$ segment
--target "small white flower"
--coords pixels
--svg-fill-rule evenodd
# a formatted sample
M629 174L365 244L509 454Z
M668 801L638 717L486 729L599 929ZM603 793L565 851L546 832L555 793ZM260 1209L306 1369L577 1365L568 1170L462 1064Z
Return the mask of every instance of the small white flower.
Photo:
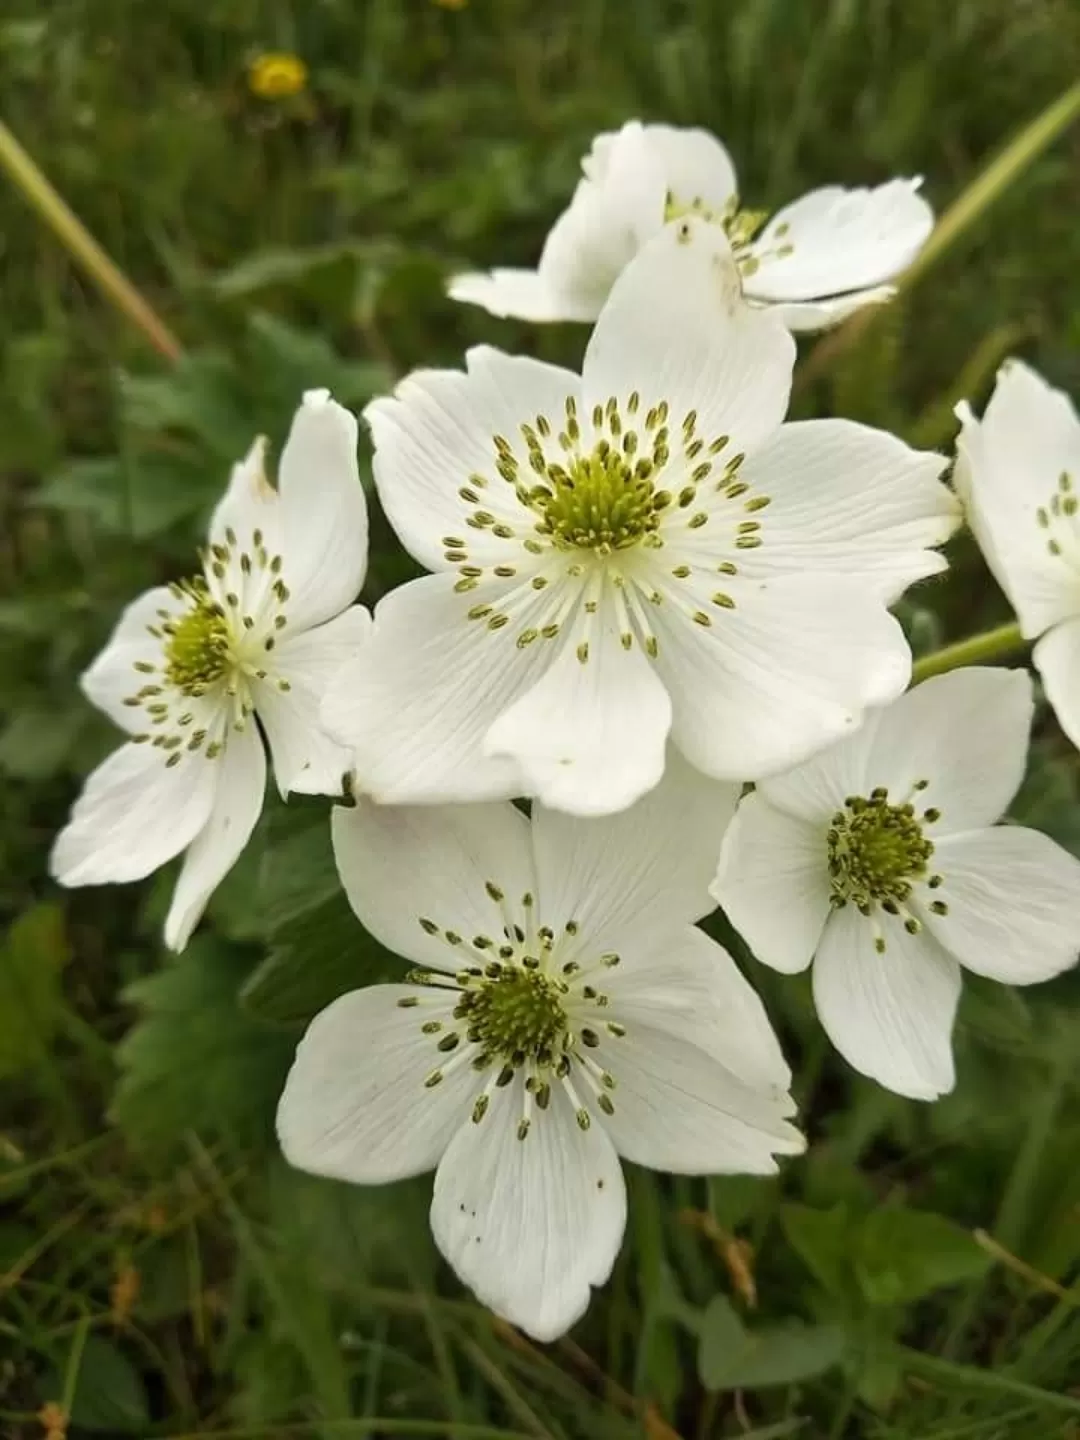
M384 510L408 551L436 574L404 585L381 601L366 657L329 690L323 720L355 753L359 787L382 803L457 802L528 794L575 814L608 813L630 804L660 779L668 731L694 765L716 778L742 780L787 767L858 725L864 706L892 700L907 684L911 655L887 606L914 580L946 568L934 550L955 529L960 507L939 480L945 458L912 450L892 436L839 419L782 424L790 389L795 343L777 318L742 303L729 247L721 229L691 217L657 235L620 277L589 342L582 375L485 347L469 351L466 371L418 371L366 411L375 442L375 478Z
M921 179L897 179L872 189L849 190L835 185L813 190L769 219L765 213L741 209L734 168L726 148L707 131L630 122L617 132L599 135L581 165L584 173L567 210L557 220L544 245L537 271L505 269L456 276L448 286L452 298L482 306L493 314L535 321L587 321L596 319L616 278L637 252L664 224L688 214L701 215L724 229L736 253L747 300L774 308L793 331L815 330L836 323L863 305L888 299L893 292L885 283L910 265L933 229L933 211L917 192Z
M1074 964L1080 947L1080 863L1040 832L1013 826L992 827L1008 806L1023 777L1032 709L1032 683L1023 671L971 668L927 681L867 720L859 734L763 785L742 801L725 839L714 894L759 960L787 974L802 971L814 960L812 979L816 1009L829 1038L854 1068L897 1093L929 1101L951 1090L955 1082L951 1034L961 983L961 967L1008 984L1028 984L1048 979Z
M261 439L233 472L229 488L213 516L201 576L145 593L127 609L107 647L82 678L87 697L132 737L91 775L52 851L51 872L62 884L73 886L137 880L187 850L164 931L167 945L182 950L213 891L241 854L263 806L266 762L260 727L268 742L280 792L339 794L349 757L318 726L318 711L328 679L354 652L371 624L367 611L352 604L362 584L367 560L367 513L356 461L357 421L322 390L306 393L280 460L280 489L265 480Z
M448 1261L485 1304L540 1340L563 1333L587 1308L591 1288L607 1280L622 1240L627 1201L618 1158L676 1173L776 1173L775 1155L800 1152L804 1141L791 1124L790 1075L760 1001L725 951L693 925L711 906L707 886L737 791L708 782L675 759L662 787L618 817L584 821L535 807L531 821L508 802L458 807L383 808L366 801L333 814L333 837L339 872L355 912L384 945L422 966L399 983L347 993L316 1017L301 1043L277 1115L285 1157L302 1169L361 1184L381 1184L437 1168L431 1212L432 1233Z
M1080 420L1066 395L1054 389L1026 365L1012 359L1000 369L994 393L980 423L965 402L956 410L962 426L957 445L956 482L972 529L991 570L1013 606L1025 638L1037 640L1032 657L1060 724L1074 745L1080 746Z

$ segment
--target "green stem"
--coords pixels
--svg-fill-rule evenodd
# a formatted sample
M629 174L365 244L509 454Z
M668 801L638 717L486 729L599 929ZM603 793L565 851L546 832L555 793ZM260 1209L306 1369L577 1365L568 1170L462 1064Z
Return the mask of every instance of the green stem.
M1074 1415L1080 1415L1080 1400L1070 1395L1046 1390L1014 1379L999 1372L961 1364L902 1347L899 1353L903 1366L909 1373L929 1381L1011 1396L1043 1408L1057 1410Z
M1022 634L1018 623L1014 621L945 646L918 659L913 666L912 684L966 665L982 664L1003 659L1023 649L1027 643Z
M0 120L0 170L5 171L28 202L58 237L68 252L86 271L105 296L138 327L163 357L174 362L181 358L182 348L178 340L92 236L7 127Z

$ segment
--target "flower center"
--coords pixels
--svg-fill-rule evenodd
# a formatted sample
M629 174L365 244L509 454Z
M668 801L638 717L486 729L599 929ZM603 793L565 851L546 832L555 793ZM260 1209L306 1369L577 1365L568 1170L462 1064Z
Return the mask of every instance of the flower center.
M887 790L877 787L869 797L847 798L844 809L834 813L828 833L828 859L833 905L839 908L851 902L865 914L877 903L889 907L905 901L911 891L911 881L923 877L934 848L909 802L901 805L889 804ZM936 818L936 811L927 811L926 818Z
M668 190L665 201L664 218L666 223L689 216L695 216L722 226L737 259L753 242L768 219L768 212L740 209L738 197L733 195L721 210L716 210L706 205L700 197L696 197L689 202L684 202Z
M557 463L544 465L545 482L528 491L528 503L542 518L537 533L546 534L560 548L588 549L603 555L648 541L658 530L663 511L673 502L670 492L655 489L652 476L668 457L665 441L657 439L652 458L635 459L636 435L629 431L621 451L604 438L597 442L591 454L574 458L567 469Z
M228 624L222 610L211 598L202 580L183 582L182 589L192 602L191 608L180 618L166 621L162 627L166 635L165 652L165 675L169 683L188 696L198 697L225 675L230 667L230 638Z
M515 1066L530 1060L540 1065L552 1065L560 1049L568 1024L563 1002L565 987L534 969L494 964L487 968L492 974L474 988L463 992L455 1012L466 1024L468 1038L487 1054L501 1057Z

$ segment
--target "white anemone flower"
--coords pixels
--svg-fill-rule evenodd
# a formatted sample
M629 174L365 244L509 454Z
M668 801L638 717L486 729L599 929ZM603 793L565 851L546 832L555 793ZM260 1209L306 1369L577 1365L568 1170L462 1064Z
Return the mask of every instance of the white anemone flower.
M717 779L744 780L788 766L858 725L864 707L892 699L907 685L911 654L887 607L909 583L946 567L935 550L958 524L959 506L941 482L944 457L915 451L888 434L838 419L785 424L795 344L779 320L742 302L730 249L721 229L691 217L657 235L620 277L589 342L582 375L485 347L469 351L466 371L418 371L365 411L375 442L375 478L383 508L404 546L434 574L401 586L381 601L363 664L345 671L328 692L323 721L355 754L358 787L382 803L456 802L530 795L577 814L609 813L630 804L661 778L667 735L698 768Z
M430 1219L436 1243L462 1280L494 1311L540 1340L554 1339L575 1322L611 1271L625 1229L626 1197L619 1156L650 1168L686 1174L775 1174L775 1155L799 1153L805 1144L791 1123L790 1077L762 1004L727 953L693 924L713 907L707 889L737 790L711 783L675 759L662 787L616 818L582 820L534 806L531 820L508 802L455 807L380 807L366 800L333 813L333 837L338 869L353 909L376 938L417 965L400 984L379 984L343 995L315 1018L300 1045L278 1111L278 1132L286 1158L299 1168L359 1184L382 1184L436 1169Z
M897 179L870 189L829 186L813 190L769 219L766 212L741 209L734 166L725 147L706 130L629 122L618 132L599 135L582 163L584 177L547 238L536 270L504 269L455 276L448 285L451 298L481 306L493 314L533 321L591 321L597 317L615 280L636 252L666 224L687 214L702 216L724 229L735 251L747 300L774 308L792 331L814 330L835 324L860 307L888 299L894 291L886 284L911 264L933 229L933 211L918 192L921 179Z
M812 986L818 1016L834 1045L854 1068L901 1095L929 1101L951 1090L956 1082L950 1037L961 987L961 969L1017 986L1043 981L1074 965L1080 945L1080 863L1041 832L1012 825L995 826L1023 779L1033 705L1031 680L1025 672L973 667L928 680L867 720L859 734L763 785L742 801L725 839L714 894L759 960L786 974L802 971L813 961Z
M182 950L212 893L242 852L263 806L266 773L265 734L280 792L340 794L349 756L320 729L317 712L329 677L351 656L371 623L367 611L352 604L363 582L367 557L367 511L356 460L357 421L322 390L306 393L280 459L278 490L264 478L262 439L233 471L229 487L213 517L201 575L148 591L126 609L108 645L81 679L87 697L128 733L129 740L92 773L52 851L51 872L65 886L137 881L186 850L165 928L166 944Z
M1013 606L1024 638L1037 641L1032 658L1063 730L1075 746L1080 746L1080 419L1067 396L1049 386L1037 373L1014 359L1003 365L981 423L964 403L956 409L961 422L955 478L972 529L993 574Z

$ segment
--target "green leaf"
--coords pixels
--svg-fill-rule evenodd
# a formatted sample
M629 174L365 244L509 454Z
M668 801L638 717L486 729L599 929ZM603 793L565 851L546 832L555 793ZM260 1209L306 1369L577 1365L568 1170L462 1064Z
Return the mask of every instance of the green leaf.
M844 1350L844 1336L840 1327L831 1325L809 1325L794 1319L750 1329L743 1324L726 1297L717 1295L710 1303L701 1320L698 1365L703 1384L710 1390L750 1389L794 1383L820 1373L838 1362Z
M780 1207L781 1224L790 1243L827 1292L833 1295L842 1295L846 1292L850 1271L850 1249L856 1224L845 1205L837 1205L826 1211L795 1203L787 1203Z
M159 971L128 986L124 997L143 1013L117 1051L122 1073L110 1112L134 1148L157 1157L178 1152L188 1131L241 1146L263 1143L271 1139L273 1118L294 1047L290 1038L258 1023L238 1003L237 993L250 965L246 952L203 937Z
M66 1010L61 984L61 972L70 957L61 908L52 904L42 904L23 913L9 929L0 954L0 1076L13 1075L47 1053L49 1043Z
M862 1293L871 1304L893 1305L910 1303L937 1289L980 1277L991 1265L990 1257L977 1245L969 1232L946 1218L930 1212L898 1208L876 1210L861 1223L854 1245L854 1269Z
M98 1432L145 1435L150 1419L146 1390L141 1375L124 1353L116 1345L97 1335L92 1334L87 1337L81 1356L71 1407L71 1420L74 1426ZM44 1387L45 1399L59 1402L62 1394L62 1379L55 1373Z

